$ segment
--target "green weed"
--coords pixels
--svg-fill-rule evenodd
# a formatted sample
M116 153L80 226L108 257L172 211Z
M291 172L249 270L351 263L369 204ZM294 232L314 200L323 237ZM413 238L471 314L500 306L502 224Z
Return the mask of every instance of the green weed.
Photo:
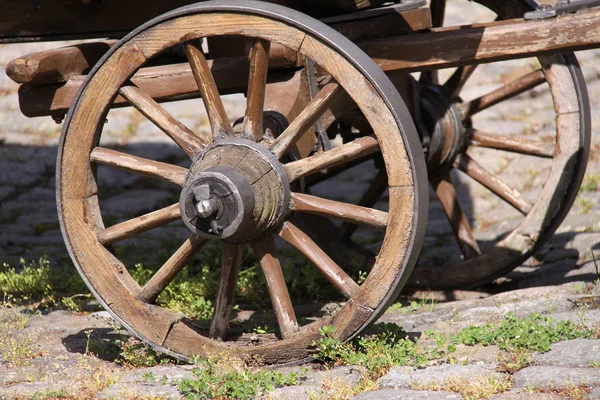
M183 379L179 385L179 389L186 399L231 399L244 400L256 397L276 388L296 384L298 380L298 374L292 373L285 375L276 371L256 371L249 369L243 361L234 357L220 356L214 356L204 360L199 360L197 365L193 370L194 377Z
M318 350L315 358L329 366L346 365L356 365L364 368L368 377L373 380L384 374L394 366L423 366L430 360L438 358L445 354L445 339L439 336L435 346L419 346L417 342L407 338L405 332L395 324L384 324L382 332L372 335L359 337L347 343L342 343L334 337L335 332L334 328L327 326L321 328L320 332L322 336L315 344Z
M28 262L21 259L19 268L15 268L5 263L0 268L0 294L4 296L11 296L13 299L23 301L43 301L47 303L56 304L64 296L88 292L87 288L75 270L71 268L53 269L50 268L49 262L46 258L42 258L35 262Z
M519 318L514 313L510 313L498 324L487 324L480 326L463 329L453 338L453 342L468 345L496 345L501 349L507 351L523 350L543 352L549 351L552 344L560 341L592 337L593 331L582 325L576 324L570 321L562 321L558 322L538 314L533 314L525 318Z
M586 175L582 184L579 190L579 193L590 192L596 192L600 183L600 174L594 173L589 173L591 174L586 174Z
M586 214L592 209L595 204L595 201L584 197L578 197L576 200L576 204L579 210L582 214Z
M0 357L3 362L11 366L17 366L19 367L25 365L28 361L36 356L36 350L33 338L28 334L17 334L3 330L0 334Z
M423 384L415 383L412 388L418 390L423 390L446 391L460 393L465 400L487 399L497 394L505 392L510 388L511 384L510 380L504 379L500 379L494 376L477 376L466 379L451 379L438 384Z

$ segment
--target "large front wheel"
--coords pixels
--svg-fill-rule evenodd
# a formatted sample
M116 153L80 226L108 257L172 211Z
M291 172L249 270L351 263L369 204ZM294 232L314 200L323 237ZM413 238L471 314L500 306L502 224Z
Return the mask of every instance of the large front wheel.
M98 300L131 332L159 349L184 358L218 352L234 352L254 356L266 363L285 362L309 357L321 326L332 326L339 340L348 340L374 321L396 296L408 278L420 250L427 208L427 185L426 170L417 134L402 99L382 72L356 46L326 26L295 11L261 2L208 2L179 9L162 16L137 29L114 46L89 75L65 122L58 161L57 194L62 230L75 265ZM154 56L176 46L182 48L204 103L211 129L209 135L196 135L129 79ZM266 85L269 81L269 52L277 44L315 62L322 77L318 93L279 136L275 137L264 126ZM376 263L361 282L334 262L294 221L308 213L379 228L384 236ZM183 167L100 146L104 122L116 96L121 96L170 137L190 157L187 165ZM301 191L302 179L325 169L352 163L375 153L381 153L389 187L389 208L376 210L336 200L334 190L327 196L313 196ZM178 188L178 203L140 215L132 215L108 226L101 197L109 190L98 177L103 167L164 181ZM161 300L161 295L196 255L201 257L206 246L221 248L220 278L212 300L215 307L209 322L170 310ZM244 115L228 115L200 40L217 36L239 36L249 39L247 105ZM341 95L354 99L374 133L328 149L321 149L301 158L290 156L298 142ZM136 281L113 247L129 240L128 252L135 251L135 237L169 224L178 224L190 236L148 280ZM315 267L312 274L321 275L339 294L342 306L335 312L323 313L319 307L301 307L289 293L290 280L282 271L282 255L276 242L285 242ZM271 306L267 312L278 327L273 334L260 335L231 307L244 293L235 292L245 249L251 247L267 285ZM318 306L324 297L318 296L307 301Z

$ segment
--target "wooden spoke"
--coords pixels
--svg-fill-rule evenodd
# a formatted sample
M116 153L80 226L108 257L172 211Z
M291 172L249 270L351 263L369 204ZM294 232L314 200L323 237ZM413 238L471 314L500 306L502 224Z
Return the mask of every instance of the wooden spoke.
M253 249L259 261L267 282L268 288L272 303L281 332L283 339L289 338L295 334L299 329L296 317L285 281L277 254L273 235L270 235L252 244Z
M112 226L98 233L98 239L102 244L107 245L129 238L157 227L165 225L181 218L180 208L178 203L170 206Z
M97 147L90 153L90 160L99 164L106 165L126 171L140 174L174 183L180 186L184 185L188 170L182 167L177 166L144 158L131 155L117 151L99 147Z
M371 209L383 194L387 188L388 179L387 178L387 174L384 168L381 168L375 178L371 183L369 187L357 205ZM340 229L342 238L349 239L358 227L358 225L351 223L343 223Z
M282 238L307 257L331 283L343 293L346 297L350 298L360 286L338 266L311 238L290 222L285 222L278 234Z
M388 213L374 209L321 198L301 193L292 193L292 202L291 209L295 211L325 216L350 222L350 223L368 226L381 229L385 229L387 225Z
M234 299L238 275L243 253L243 246L230 244L223 241L222 250L222 263L217 296L214 310L214 314L209 333L209 337L213 339L222 339L229 326L229 322Z
M529 155L537 156L547 158L553 158L555 147L554 143L545 142L537 140L525 139L518 136L497 135L486 133L475 129L471 132L469 145L489 148Z
M254 43L250 51L250 70L248 86L246 116L245 114L243 130L245 134L251 137L257 142L261 140L263 136L263 116L269 58L270 46L270 42L258 38Z
M334 167L344 163L350 162L367 155L374 153L379 150L379 144L376 138L372 136L366 136L334 148L328 151L316 154L310 157L289 163L284 166L290 182L324 169Z
M183 268L191 259L209 240L193 235L186 241L152 277L144 286L138 295L138 299L147 303L151 303L155 301L160 294L173 280Z
M281 135L274 141L271 149L275 155L279 158L283 157L289 150L317 121L331 106L341 93L342 89L340 85L336 83L329 83L322 88L319 92L306 107Z
M450 94L452 98L458 97L464 86L470 77L476 69L478 65L474 64L457 68L457 69L445 83L443 87L446 93Z
M195 155L197 151L209 144L204 141L193 133L192 131L171 115L167 111L148 95L136 86L131 85L120 88L119 93L124 98L165 133L191 157Z
M451 181L449 170L443 170L432 176L429 180L433 186L445 212L449 220L461 251L465 259L471 258L481 254L481 252L475 239L471 228L466 216L461 207L454 187Z
M466 103L460 104L460 110L462 111L464 118L468 118L494 105L532 89L546 81L544 72L540 68L527 74L481 97Z
M526 200L522 196L518 191L512 188L496 175L487 170L466 154L460 154L455 161L455 167L459 169L483 185L523 214L527 215L533 206Z
M211 130L214 138L221 136L233 136L233 132L214 79L202 49L200 41L195 40L184 43L184 49L205 106L211 126Z

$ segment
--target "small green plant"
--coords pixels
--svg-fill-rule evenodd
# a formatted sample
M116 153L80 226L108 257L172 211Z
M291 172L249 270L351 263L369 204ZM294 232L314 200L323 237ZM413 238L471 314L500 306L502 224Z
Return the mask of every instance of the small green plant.
M441 357L446 351L443 347L446 341L440 338L435 346L419 346L416 341L408 339L405 332L395 324L385 324L380 327L381 332L371 335L359 337L347 343L342 343L334 337L335 332L334 328L327 326L322 327L320 331L322 337L315 343L318 352L315 358L329 366L344 365L354 365L363 367L369 379L375 379L384 374L392 367L400 365L408 366L423 366L427 361Z
M149 371L142 374L142 379L147 382L156 382L156 379L153 373L154 372Z
M53 399L62 399L66 398L66 393L62 390L58 389L60 390L50 390L41 392L37 392L33 394L32 400Z
M425 390L446 391L460 393L465 400L470 400L487 399L497 394L505 392L510 388L511 384L510 380L504 379L500 379L494 376L476 376L465 379L451 379L438 384L422 384L415 382L412 387L418 390Z
M579 193L590 192L596 192L600 183L600 174L594 173L590 173L585 175L584 181L581 186L579 190Z
M531 352L527 350L523 349L520 349L509 352L504 352L500 354L498 358L499 364L503 367L505 371L510 373L514 373L528 366L533 358Z
M576 204L582 214L586 214L592 209L595 204L595 201L584 197L578 197L576 201Z
M533 314L525 318L519 318L514 313L510 313L498 324L486 324L482 326L470 327L462 330L453 338L454 342L469 345L497 345L501 349L507 351L523 350L543 352L549 351L552 344L560 341L592 337L593 331L582 325L576 324L570 321L562 321L558 322L538 314Z
M4 331L0 333L0 357L3 362L9 365L19 367L25 365L28 361L36 356L35 344L33 338L27 334L16 334Z
M242 360L233 357L223 356L212 356L205 360L199 360L197 365L192 372L195 377L183 379L179 385L179 389L186 399L229 399L244 400L253 398L260 395L264 395L274 388L297 384L299 374L293 373L286 375L279 372L266 370L258 371L251 370Z
M61 269L57 268L51 270L49 262L46 258L41 258L36 262L28 262L22 259L18 268L13 267L5 263L0 268L0 295L6 296L10 296L17 301L41 301L50 305L60 303L60 299L67 296L72 296L79 293L87 293L88 289L74 269L65 267Z

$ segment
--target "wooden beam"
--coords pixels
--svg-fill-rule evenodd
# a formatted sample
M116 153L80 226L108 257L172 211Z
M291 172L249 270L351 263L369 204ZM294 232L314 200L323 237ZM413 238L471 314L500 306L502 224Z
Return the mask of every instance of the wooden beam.
M600 9L596 8L547 20L527 21L520 19L457 27L437 28L427 32L362 42L358 45L385 71L389 73L400 71L406 72L453 67L464 65L535 56L551 53L589 49L600 45Z
M132 82L145 93L156 101L161 102L195 98L199 97L199 92L190 67L188 63L142 68L132 77ZM29 117L45 116L49 115L58 116L64 115L70 106L79 88L85 80L86 76L78 75L72 77L63 84L36 86L25 84L19 88L19 100L21 112ZM249 71L247 60L238 58L232 59L209 60L209 65L221 94L242 93L246 90ZM286 71L273 72L269 77L269 82L280 82L285 81L293 77L294 71ZM130 105L123 97L117 96L113 103L113 107L121 107Z
M58 83L65 82L74 75L79 75L87 73L91 68L117 41L115 40L108 40L104 41L83 43L35 53L20 57L9 62L6 68L6 74L14 81L18 83L29 83L33 85L53 84Z

